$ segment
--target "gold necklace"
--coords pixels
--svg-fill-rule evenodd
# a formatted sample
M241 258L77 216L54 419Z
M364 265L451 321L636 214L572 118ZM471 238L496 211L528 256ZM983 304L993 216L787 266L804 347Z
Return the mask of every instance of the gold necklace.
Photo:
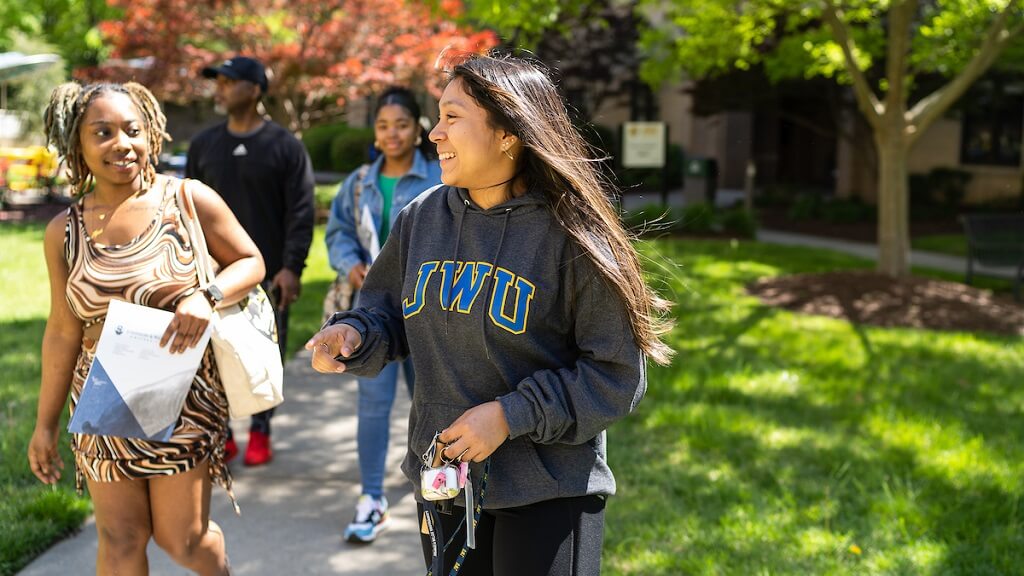
M134 198L138 197L142 190L136 192L108 210L104 213L99 215L96 217L100 222L104 222L108 218L112 216L124 203ZM104 225L96 229L89 233L90 240L94 240L103 233L105 229L105 225L110 222L105 222ZM93 212L97 209L94 205Z
M105 231L105 223L104 226L95 229L88 234L93 241ZM102 222L115 211L116 211L120 204L115 206L103 214L101 214L97 217L100 222ZM94 206L93 211L97 210Z

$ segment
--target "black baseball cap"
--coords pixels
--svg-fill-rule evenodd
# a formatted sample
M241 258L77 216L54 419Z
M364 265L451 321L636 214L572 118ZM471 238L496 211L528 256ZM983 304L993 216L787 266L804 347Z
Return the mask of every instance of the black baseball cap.
M268 82L264 65L256 59L243 56L236 57L226 60L219 66L203 68L202 75L206 78L215 78L219 75L238 80L244 80L259 85L264 94L268 89Z

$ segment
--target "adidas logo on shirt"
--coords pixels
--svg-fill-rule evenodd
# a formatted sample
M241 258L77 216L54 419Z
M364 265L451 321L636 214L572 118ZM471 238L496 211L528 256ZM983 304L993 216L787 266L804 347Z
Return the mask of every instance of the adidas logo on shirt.
M232 155L236 157L242 156L246 156L248 153L246 147L241 143L233 150Z

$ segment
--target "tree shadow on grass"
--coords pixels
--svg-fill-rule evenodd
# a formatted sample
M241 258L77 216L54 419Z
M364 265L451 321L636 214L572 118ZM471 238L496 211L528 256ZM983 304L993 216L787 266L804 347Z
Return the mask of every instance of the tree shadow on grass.
M72 453L65 428L67 415L63 410L60 426L61 438L58 447L65 466L61 480L55 491L41 484L30 472L26 457L27 446L34 428L39 385L41 358L40 345L46 322L42 318L4 322L0 328L0 408L0 527L11 532L4 535L4 545L0 547L0 573L14 573L56 541L79 527L89 512L87 500L75 495Z
M675 529L692 530L675 567L686 573L695 572L712 556L715 568L726 573L820 573L838 568L861 573L856 564L865 559L849 554L847 546L856 543L870 555L884 555L899 572L1009 573L1024 561L1019 517L1013 504L1020 496L982 478L968 483L939 474L917 451L889 445L871 432L851 429L829 442L815 436L780 439L757 428L737 426L736 418L832 434L830 412L796 398L783 402L755 397L737 398L735 407L721 414L669 420L633 432L642 449L620 455L614 463L624 486L654 484L647 498L632 497L628 506L614 512L628 526L653 519L676 526L662 527L667 533ZM913 547L920 542L930 542L941 548L940 566L922 566L914 557ZM805 550L799 540L812 534L826 534L830 540L824 549ZM666 501L673 502L674 513L664 511ZM680 453L687 455L682 466L678 464Z
M971 335L968 349L850 323L864 354L859 360L843 355L789 358L757 334L744 338L775 313L754 305L738 319L725 318L718 308L689 316L687 326L720 336L684 351L674 366L653 369L649 396L640 407L641 424L615 428L616 441L635 448L612 459L623 486L656 486L630 497L628 509L614 512L628 524L661 522L669 527L654 536L673 542L679 559L673 568L684 573L705 571L706 566L737 573L759 569L783 573L864 572L869 555L884 556L884 565L896 573L1012 573L1024 559L1024 535L1018 515L1019 490L1007 491L1005 480L1024 459L1018 440L1024 433L1019 413L1024 403L1024 363L984 355L985 346L1018 345L1011 338ZM990 464L1003 470L996 479L969 469L965 476L935 463L946 456L939 447L919 455L911 442L891 442L878 427L879 419L891 418L923 426L935 435L954 428L953 437L980 443ZM792 393L734 388L734 381L782 371L799 374L802 380ZM756 527L774 534L737 539L721 526L730 515L781 516L781 524ZM825 556L804 554L788 539L824 529L839 541ZM771 436L728 425L730 418L747 419L801 440L779 447L771 446ZM840 506L827 522L806 511L820 503ZM672 529L689 531L686 548L666 536ZM939 551L930 564L917 556L920 544ZM865 557L854 556L845 547L854 542L868 551ZM724 465L722 478L712 482L708 469ZM971 449L954 445L959 457ZM680 511L665 512L667 500ZM804 433L829 439L800 439Z

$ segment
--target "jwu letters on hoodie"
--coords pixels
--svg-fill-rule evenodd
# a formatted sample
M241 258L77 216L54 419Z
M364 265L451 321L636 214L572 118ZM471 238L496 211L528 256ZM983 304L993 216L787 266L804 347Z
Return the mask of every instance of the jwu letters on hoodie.
M412 300L407 298L403 300L403 315L407 319L421 312L431 301L427 294L438 293L437 305L442 309L470 315L475 302L488 284L493 284L488 303L488 317L493 324L514 334L521 334L526 331L531 303L535 293L535 284L501 267L495 267L487 262L426 261L419 266L417 280Z

